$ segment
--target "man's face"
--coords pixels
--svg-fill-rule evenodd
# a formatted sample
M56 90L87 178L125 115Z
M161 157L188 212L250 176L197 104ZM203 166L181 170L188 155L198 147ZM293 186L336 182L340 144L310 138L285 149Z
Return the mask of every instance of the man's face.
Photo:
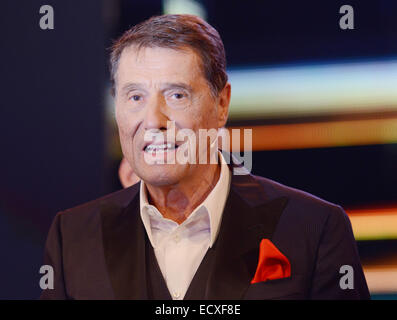
M123 50L120 59L116 79L116 116L123 153L130 165L139 177L148 183L154 185L172 185L192 177L198 170L198 164L181 164L176 161L172 164L151 164L146 161L148 155L170 160L175 158L177 150L172 146L165 150L146 148L151 143L144 139L145 133L161 133L165 144L176 141L167 141L167 121L175 121L175 135L182 129L190 129L198 136L198 129L217 129L225 124L227 116L224 99L214 98L201 69L199 56L192 49L176 50L156 47L137 50L133 45ZM177 148L184 142L177 142ZM161 142L155 138L154 144ZM230 98L230 89L228 94L226 98Z

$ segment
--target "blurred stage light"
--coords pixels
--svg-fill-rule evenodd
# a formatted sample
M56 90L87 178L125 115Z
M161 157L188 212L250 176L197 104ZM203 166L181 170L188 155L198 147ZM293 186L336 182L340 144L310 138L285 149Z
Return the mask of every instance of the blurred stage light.
M391 294L395 295L395 299L397 299L397 267L389 267L385 266L385 267L380 266L378 267L364 267L364 272L367 283L369 289L371 294Z
M205 7L198 1L192 0L163 0L163 13L166 14L190 14L198 16L205 20L207 15Z
M230 81L232 85L232 96L230 114L231 120L294 117L328 115L360 114L371 112L382 112L397 111L397 59L361 62L312 64L263 68L241 69L232 69L228 71Z
M354 234L356 240L386 240L397 239L397 205L396 207L374 208L367 208L351 210L345 210L349 216Z
M329 121L289 124L265 125L251 126L253 125L242 126L227 126L231 136L231 130L236 129L240 129L240 149L243 148L243 135L244 129L252 129L252 151L317 148L380 144L397 143L397 116L396 118L353 120Z

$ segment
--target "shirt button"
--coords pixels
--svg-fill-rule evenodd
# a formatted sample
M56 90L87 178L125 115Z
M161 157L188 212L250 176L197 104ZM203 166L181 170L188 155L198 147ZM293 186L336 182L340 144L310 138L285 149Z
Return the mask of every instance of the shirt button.
M179 292L174 292L173 295L174 300L175 299L179 299L181 295L180 294Z
M180 237L179 234L176 234L176 236L175 234L173 238L176 243L178 243L180 241Z

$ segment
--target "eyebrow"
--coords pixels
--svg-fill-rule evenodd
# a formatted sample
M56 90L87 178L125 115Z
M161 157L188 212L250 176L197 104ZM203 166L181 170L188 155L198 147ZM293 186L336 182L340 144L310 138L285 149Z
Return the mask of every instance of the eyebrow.
M184 89L184 90L192 92L193 90L191 86L185 83L179 82L174 83L172 82L165 82L167 83L163 83L160 85L162 93L163 92L172 89ZM123 93L127 93L128 91L135 90L142 90L146 91L145 87L146 86L140 83L127 83L121 88L121 92Z
M176 83L170 83L168 82L161 85L163 86L160 86L164 89L161 90L163 91L171 89L183 89L187 91L193 91L192 87L190 85L183 83L180 82Z
M121 89L122 94L123 93L127 93L127 92L135 89L142 90L144 89L144 86L138 83L128 83L124 85L123 86Z

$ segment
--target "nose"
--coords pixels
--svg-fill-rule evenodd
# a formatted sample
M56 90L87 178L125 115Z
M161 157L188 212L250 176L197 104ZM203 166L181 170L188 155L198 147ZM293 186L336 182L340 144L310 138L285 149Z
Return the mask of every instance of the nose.
M151 98L147 105L146 110L144 122L144 126L145 130L157 131L161 131L166 130L167 126L168 117L165 113L165 106L166 104L164 100L161 96L156 96Z

